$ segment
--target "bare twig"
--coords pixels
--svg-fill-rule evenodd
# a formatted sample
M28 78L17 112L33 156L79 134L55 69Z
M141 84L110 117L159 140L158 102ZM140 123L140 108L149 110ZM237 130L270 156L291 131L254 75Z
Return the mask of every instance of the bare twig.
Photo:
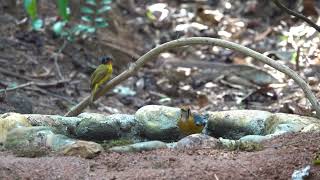
M319 26L303 15L294 11L289 9L279 2L279 0L272 0L276 6L277 6L281 9L282 9L287 12L287 13L296 17L300 19L301 19L307 23L312 27L318 31L319 33L320 31L320 26Z
M1 73L12 76L17 78L22 79L29 81L32 81L32 79L25 76L20 75L16 73L9 71L0 67L0 73Z
M292 78L302 89L315 110L318 118L320 118L320 109L319 105L315 96L312 92L309 86L296 72L292 70L288 67L277 62L272 59L257 52L248 48L238 44L224 40L214 38L202 37L192 37L190 38L185 38L172 41L163 44L151 50L138 59L136 62L130 65L129 69L128 69L108 82L104 87L98 90L94 97L96 97L94 100L100 97L104 94L109 90L122 82L127 79L131 76L138 72L138 69L142 67L146 62L156 59L155 57L161 53L168 50L178 47L190 45L195 45L199 44L208 45L218 46L230 49L236 51L240 52L246 55L254 58L274 68ZM92 97L88 96L78 104L65 114L65 116L75 116L81 113L91 102L91 98Z
M65 84L65 83L69 82L69 79L65 79L65 80L58 81L46 83L40 82L33 82L33 81L23 84L19 85L15 87L4 89L0 89L0 93L7 91L8 93L8 91L12 91L17 89L24 88L28 86L35 85L42 88L52 87L57 86L61 84Z
M48 91L42 88L38 87L26 87L26 89L33 91L37 91L41 93L49 95L60 99L64 100L73 105L74 104L76 103L74 102L68 98L54 93Z
M54 87L58 86L62 84L65 84L70 82L70 79L65 79L57 81L42 83L44 82L35 82L34 84L39 87L43 88Z
M29 83L22 84L15 87L3 89L0 89L0 93L5 92L7 92L22 88L29 86L34 84L34 82L27 82Z
M67 40L64 40L63 44L59 49L53 56L54 63L59 77L60 77L61 80L64 80L64 78L61 72L60 67L58 63L58 60L59 56L63 50L66 46L68 42Z
M300 62L300 48L299 46L296 53L295 64L296 62L295 67L297 72L298 71L299 73L300 69L300 64L299 66Z

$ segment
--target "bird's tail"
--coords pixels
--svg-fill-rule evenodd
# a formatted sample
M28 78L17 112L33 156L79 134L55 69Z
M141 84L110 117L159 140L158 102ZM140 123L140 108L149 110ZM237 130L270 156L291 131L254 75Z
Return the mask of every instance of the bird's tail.
M94 87L91 92L91 103L95 102L94 101L96 91L97 87Z

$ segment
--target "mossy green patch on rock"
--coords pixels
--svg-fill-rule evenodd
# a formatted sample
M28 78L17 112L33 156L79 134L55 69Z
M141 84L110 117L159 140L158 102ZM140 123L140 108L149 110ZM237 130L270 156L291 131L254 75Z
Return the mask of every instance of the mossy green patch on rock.
M132 137L136 134L135 127L135 120L133 115L121 114L117 114L106 116L93 113L84 113L78 116L84 119L79 123L76 129L76 137L81 139L90 140L100 141L107 140L116 139L124 137Z
M221 144L221 147L225 149L235 151L233 150L246 151L250 152L255 151L259 151L263 149L264 147L261 143L248 141L234 140L224 139L220 138L219 140Z
M102 147L106 150L115 146L123 146L131 144L135 143L134 142L134 141L130 139L116 139L112 140L106 140L100 143Z

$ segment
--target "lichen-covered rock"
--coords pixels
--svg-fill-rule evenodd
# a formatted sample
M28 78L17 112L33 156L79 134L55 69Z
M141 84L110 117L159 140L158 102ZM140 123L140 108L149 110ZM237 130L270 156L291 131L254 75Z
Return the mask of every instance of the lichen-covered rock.
M166 143L159 141L148 141L146 142L142 142L129 145L123 146L116 146L109 149L109 151L122 153L125 152L134 152L149 151L158 149L162 149L167 148L167 147Z
M256 142L258 143L262 141L270 138L274 136L289 132L299 132L320 131L320 123L319 119L291 114L279 113L272 114L272 113L264 111L252 110L229 110L231 111L213 112L208 112L209 117L205 131L206 134L216 137L221 137L227 139L239 140L239 139L243 142Z
M179 137L180 133L177 124L178 121L181 116L181 112L180 108L178 108L156 105L150 105L140 108L135 114L135 118L137 121L141 136L142 136L148 139L155 140L175 140Z
M297 132L302 130L307 131L310 127L310 131L311 129L310 125L314 126L313 127L312 129L315 129L320 127L320 120L312 117L301 116L299 115L280 113L276 113L269 117L265 123L265 134L280 134L288 132ZM305 128L309 127L308 128L308 129Z
M80 141L80 140L66 146L65 147L62 151L62 152L64 155L75 156L79 156L85 158L91 158L95 157L100 154L103 150L103 149L101 145L94 142L86 141Z
M255 110L232 110L230 111L212 112L208 112L208 116L209 114L206 130L206 134L216 137L220 137L234 139L238 139L246 135L265 135L265 121L272 115L270 112Z
M219 140L213 137L203 134L192 134L178 141L172 148L181 150L190 149L200 149L209 148L214 149L219 148Z
M13 129L8 133L6 142L3 144L5 144L5 148L10 149L35 149L38 147L46 147L51 150L54 151L60 150L62 148L66 145L75 142L75 140L69 138L63 135L55 134L52 131L50 127L40 126L36 126L34 127L22 127Z
M219 138L219 142L222 148L224 148L230 150L234 150L247 151L249 152L262 150L264 147L261 143L252 141L233 140L227 139Z
M83 113L78 116L82 120L77 127L75 132L77 138L89 140L106 140L129 137L133 138L136 133L135 125L136 125L135 119L133 115L121 114L107 115L109 116L93 113Z
M4 143L6 140L8 132L13 129L19 127L30 127L31 125L28 121L26 117L20 114L16 113L7 113L0 116L0 144Z
M51 129L55 132L53 133L62 134L70 137L74 137L75 133L75 130L77 126L81 121L81 118L75 117L68 117L56 115L51 115L33 114L29 114L25 115L30 123L34 126L44 126L51 127Z
M86 158L92 158L98 155L103 149L99 144L93 142L81 141L69 138L63 135L53 133L50 127L40 126L34 127L22 127L13 129L8 133L6 142L4 144L6 149L11 150L15 153L20 156L26 156L30 157L37 156L41 154L45 155L51 152L57 152L66 155L78 156Z

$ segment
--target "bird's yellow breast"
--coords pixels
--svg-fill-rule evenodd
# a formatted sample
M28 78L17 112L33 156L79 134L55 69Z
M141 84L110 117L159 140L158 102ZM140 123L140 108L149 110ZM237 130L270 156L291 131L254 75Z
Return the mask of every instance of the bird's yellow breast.
M108 65L103 65L104 67L104 71L106 71L105 75L106 74L100 81L96 83L96 86L99 86L103 84L111 78L112 72L113 71L112 66L111 64L106 64Z
M180 130L183 134L188 135L197 133L201 133L204 127L204 126L200 125L202 126L196 125L194 118L194 117L191 113L187 118L183 118L183 116L178 122L178 126Z

